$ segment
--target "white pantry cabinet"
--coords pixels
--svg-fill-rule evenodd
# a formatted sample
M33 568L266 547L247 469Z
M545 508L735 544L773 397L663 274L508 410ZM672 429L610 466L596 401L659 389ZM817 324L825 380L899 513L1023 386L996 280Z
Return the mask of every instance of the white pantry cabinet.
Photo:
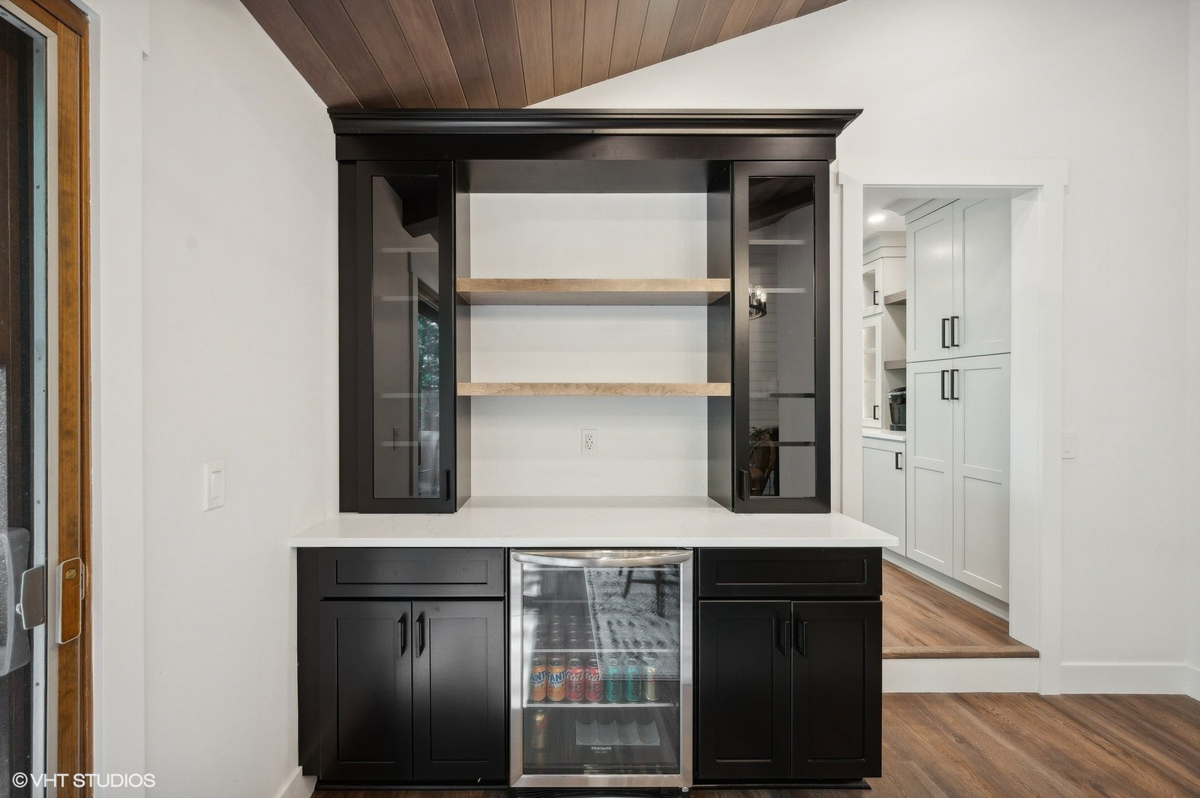
M877 314L863 319L862 348L863 357L862 374L862 423L864 427L881 428L886 410L883 406L884 395L882 316Z
M1009 464L1010 356L1006 354L914 363L908 365L908 397L907 556L1003 601L1008 601L1009 525Z
M906 553L906 536L905 445L903 441L887 440L863 436L863 520L866 524L894 535L899 539L899 544L890 549L902 555Z
M1007 198L959 200L907 224L908 361L915 362L1010 352L1011 266L1011 203Z
M908 446L907 503L908 557L947 575L953 571L953 451L954 411L949 399L949 362L909 362L907 378L907 430Z

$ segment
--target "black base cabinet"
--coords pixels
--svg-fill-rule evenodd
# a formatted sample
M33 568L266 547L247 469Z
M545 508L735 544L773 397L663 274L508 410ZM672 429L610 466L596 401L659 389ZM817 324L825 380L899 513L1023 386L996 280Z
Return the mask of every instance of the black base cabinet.
M795 784L827 780L854 780L881 775L882 623L880 593L880 554L879 549L701 550L697 626L696 723L698 784L760 783Z
M489 564L503 561L502 550L302 550L298 552L299 598L299 664L301 759L306 773L328 784L462 786L481 784L505 785L507 778L505 608L503 581ZM372 563L370 581L355 579L351 595L419 594L420 598L347 598L335 579L316 580L315 574L356 575ZM402 566L407 559L425 566L424 579L414 580L411 569ZM487 568L470 581L457 577L483 562ZM431 560L443 564L441 568L427 567ZM440 590L451 597L436 597Z

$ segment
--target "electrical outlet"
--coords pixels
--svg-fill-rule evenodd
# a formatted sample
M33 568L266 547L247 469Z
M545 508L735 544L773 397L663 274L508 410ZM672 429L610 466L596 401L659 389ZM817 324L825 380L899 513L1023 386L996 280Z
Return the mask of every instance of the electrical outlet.
M592 455L596 454L597 448L597 439L596 430L592 429L583 429L581 432L581 453L584 455Z

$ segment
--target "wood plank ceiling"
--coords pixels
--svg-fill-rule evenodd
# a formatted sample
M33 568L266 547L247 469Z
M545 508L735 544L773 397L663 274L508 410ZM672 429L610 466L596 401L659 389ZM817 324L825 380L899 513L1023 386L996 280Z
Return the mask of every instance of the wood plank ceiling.
M845 0L241 0L272 39L330 108L518 108L828 7Z

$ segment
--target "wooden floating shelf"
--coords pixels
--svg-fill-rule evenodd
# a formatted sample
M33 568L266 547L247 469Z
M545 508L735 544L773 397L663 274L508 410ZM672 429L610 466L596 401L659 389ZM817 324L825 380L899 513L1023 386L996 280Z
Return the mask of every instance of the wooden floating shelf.
M730 293L730 279L569 279L459 278L456 282L457 293L471 305L586 305L705 306Z
M891 294L885 295L883 301L885 305L902 304L906 304L906 289Z
M887 370L896 370L905 369L907 364L905 359L899 359L895 360L884 360L884 368Z
M731 396L730 383L612 383L608 382L590 383L530 383L460 382L457 386L458 396L702 396Z

